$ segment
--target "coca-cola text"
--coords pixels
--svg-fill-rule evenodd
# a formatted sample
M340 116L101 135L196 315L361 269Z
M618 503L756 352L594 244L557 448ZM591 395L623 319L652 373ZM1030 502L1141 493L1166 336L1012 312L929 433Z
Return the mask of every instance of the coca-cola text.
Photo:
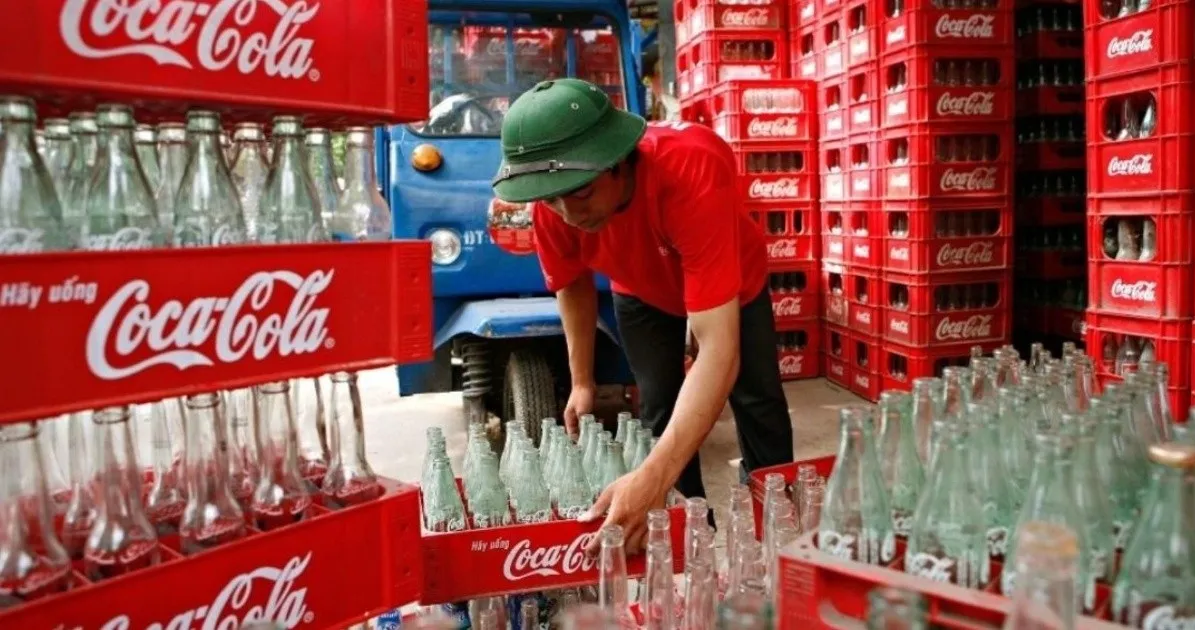
M579 536L569 543L553 545L545 547L533 547L530 540L524 539L514 544L509 551L503 563L503 575L507 580L512 582L535 576L545 577L575 574L584 571L593 571L595 560L585 555L585 548L595 534L587 533Z
M971 267L991 265L994 258L994 243L990 241L977 241L963 247L957 247L949 243L943 244L937 253L936 260L939 267Z
M1112 284L1110 290L1110 297L1131 301L1151 303L1157 301L1156 292L1157 282L1141 280L1134 283L1127 283L1118 277Z
M957 340L955 341L984 339L992 336L992 315L973 315L964 320L954 321L945 316L939 323L936 330L935 338L940 341Z
M942 14L935 26L935 35L940 38L975 39L992 39L994 35L994 29L995 15L974 14L964 18L954 18L949 14Z
M1153 50L1153 28L1138 31L1125 38L1113 37L1109 42L1106 49L1106 57L1110 59L1138 54Z
M994 114L995 92L987 91L977 91L966 95L954 95L949 92L944 92L939 98L936 105L936 113L940 116L990 116Z

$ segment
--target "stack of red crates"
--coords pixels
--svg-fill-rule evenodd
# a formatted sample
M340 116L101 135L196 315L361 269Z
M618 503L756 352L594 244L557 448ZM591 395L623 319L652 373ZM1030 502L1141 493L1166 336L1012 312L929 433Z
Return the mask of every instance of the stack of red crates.
M677 61L682 118L710 126L731 145L739 161L739 183L747 211L762 228L768 240L769 280L778 332L778 351L782 377L788 380L819 376L817 353L820 338L817 272L818 245L815 93L811 82L783 78L788 74L784 5L778 0L764 4L723 4L716 0L680 0L674 5L678 44Z
M1038 341L1054 349L1064 341L1081 341L1086 301L1086 185L1082 5L1034 0L1016 10L1017 59L1016 94L1017 135L1016 286L1014 336L1021 348Z
M1195 58L1190 30L1195 21L1195 8L1190 0L1164 0L1147 3L1084 0L1087 127L1088 206L1087 231L1089 305L1086 339L1101 381L1114 378L1118 353L1129 350L1169 365L1172 409L1180 417L1190 398L1192 291L1192 237L1195 185L1195 99Z
M1011 264L1014 76L1013 21L1012 0L985 0L963 4L925 0L891 0L886 3L858 3L881 12L875 19L878 48L878 128L871 151L871 169L867 227L874 254L869 292L870 333L882 340L867 366L880 375L878 389L908 389L916 378L936 375L947 364L967 362L972 345L988 351L1009 341L1011 325ZM853 135L844 157L853 171L861 143ZM847 201L854 204L862 188L852 172ZM848 273L848 308L854 309L859 296ZM845 6L846 29L853 25L852 1ZM853 70L848 71L848 91L857 79ZM848 311L849 323L860 322Z

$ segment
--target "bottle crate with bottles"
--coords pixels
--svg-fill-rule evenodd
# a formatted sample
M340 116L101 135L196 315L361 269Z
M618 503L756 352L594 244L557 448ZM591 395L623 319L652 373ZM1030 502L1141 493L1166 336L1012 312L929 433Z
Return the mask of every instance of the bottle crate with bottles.
M808 23L804 22L799 26L794 26L789 32L789 48L790 54L789 65L790 77L807 80L820 81L822 76L822 49L819 43L820 28L816 19ZM802 10L810 9L815 5L811 1L802 7Z
M885 55L879 60L880 94L879 119L884 129L916 123L937 122L965 122L970 123L1003 122L1011 119L1014 102L1014 66L1012 52L1008 47L993 49L958 47L933 48L913 47Z
M867 337L875 337L879 335L881 320L876 300L880 282L879 271L822 261L823 319L827 322Z
M729 32L711 31L698 36L678 48L676 60L677 66L678 97L683 101L706 96L709 90L724 81L739 80L784 79L788 73L788 41L782 30L756 29L744 29Z
M739 30L771 30L782 32L785 25L785 11L784 0L768 0L740 4L720 2L716 0L677 0L674 4L673 18L676 30L676 46L683 46L692 40L707 32L732 33Z
M820 322L816 317L797 321L792 321L779 324L777 332L778 344L777 350L782 380L796 380L820 376L820 363L819 359L821 330Z
M1011 243L1012 219L1009 200L986 202L920 200L916 201L889 201L883 203L883 230L882 266L885 271L925 274L1007 269L1012 261Z
M1013 0L966 0L959 2L936 0L887 0L882 5L883 15L879 16L878 44L881 54L889 54L908 48L1006 48L1013 42Z

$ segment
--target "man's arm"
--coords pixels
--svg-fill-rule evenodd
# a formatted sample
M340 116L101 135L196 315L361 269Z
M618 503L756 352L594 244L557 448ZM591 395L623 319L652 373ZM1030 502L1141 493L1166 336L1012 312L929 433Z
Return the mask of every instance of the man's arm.
M573 388L594 386L594 352L597 327L597 295L592 271L583 272L570 284L559 290L556 294L568 349L568 361Z

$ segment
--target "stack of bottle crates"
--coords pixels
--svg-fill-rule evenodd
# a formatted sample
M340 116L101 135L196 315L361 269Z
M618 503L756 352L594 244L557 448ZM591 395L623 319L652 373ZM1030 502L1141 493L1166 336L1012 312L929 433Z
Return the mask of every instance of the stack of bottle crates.
M749 4L725 4L715 0L679 0L675 5L678 45L678 80L683 120L709 125L733 147L739 162L739 183L746 210L761 227L768 241L769 281L778 333L778 353L782 377L788 380L819 376L818 352L820 336L817 284L818 234L815 101L814 83L788 79L785 7L780 0L764 0Z
M1088 190L1087 225L1088 279L1087 347L1102 383L1115 378L1144 358L1168 364L1171 410L1187 409L1190 392L1192 293L1192 229L1195 218L1195 164L1191 163L1195 141L1192 25L1195 17L1191 0L1084 0Z
M1017 200L1014 338L1025 353L1032 342L1044 342L1056 351L1063 341L1081 341L1086 299L1085 191L1086 187L1082 8L1080 4L1060 3L1055 0L1035 0L1017 9L1015 22L1017 58L1016 89Z
M1012 0L889 0L885 3L868 3L882 10L878 23L879 128L872 152L876 172L870 185L880 209L868 226L879 252L874 273L846 277L848 300L862 301L856 287L866 278L874 334L882 340L868 362L880 376L876 389L908 389L916 378L937 375L945 365L968 362L970 347L981 346L987 351L1009 341L1011 324L1011 284L1014 64ZM861 149L854 143L844 158L857 163ZM861 188L852 182L848 194L852 200Z

